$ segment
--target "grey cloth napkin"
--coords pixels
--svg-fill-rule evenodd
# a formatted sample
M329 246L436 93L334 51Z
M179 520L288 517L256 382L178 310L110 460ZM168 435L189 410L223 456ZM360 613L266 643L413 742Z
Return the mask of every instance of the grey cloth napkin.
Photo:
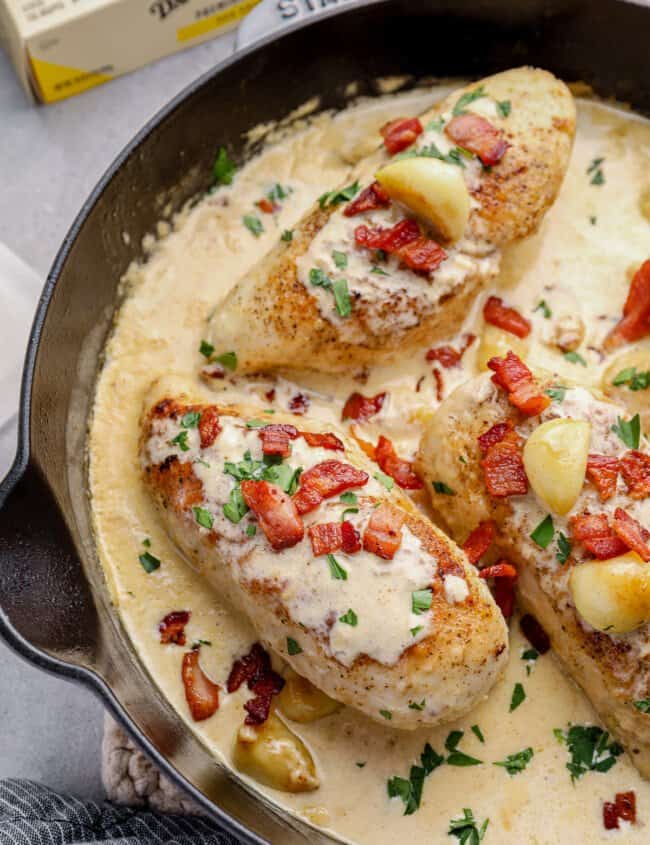
M47 787L27 780L7 779L0 782L0 845L72 845L76 843L94 843L105 842L114 845L239 845L238 841L223 831L211 820L195 816L165 815L105 803L85 802L68 795L62 795Z

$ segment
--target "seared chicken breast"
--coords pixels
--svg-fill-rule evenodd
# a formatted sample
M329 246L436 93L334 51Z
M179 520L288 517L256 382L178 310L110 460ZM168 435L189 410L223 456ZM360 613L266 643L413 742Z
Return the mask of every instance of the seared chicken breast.
M650 719L645 702L650 698L650 532L650 450L638 427L639 419L584 388L542 383L537 397L532 386L525 395L553 400L539 413L527 416L512 404L505 391L484 374L460 387L437 410L422 440L416 465L427 481L437 519L459 543L480 523L491 519L496 530L492 555L508 559L518 570L518 591L521 607L535 616L549 635L552 647L576 682L582 687L609 729L619 738L644 776L650 776ZM443 481L455 495L441 495L439 481Z
M356 168L345 185L323 196L292 232L238 283L210 319L210 338L215 357L236 351L239 372L257 372L276 368L315 369L322 372L339 372L388 360L451 333L462 322L478 289L498 273L502 247L535 231L559 191L569 159L575 128L575 108L569 89L548 72L523 67L495 75L456 91L416 120L398 120L384 128L385 144Z
M165 527L181 551L222 596L248 616L264 644L327 695L391 726L410 729L458 717L485 696L498 678L507 658L507 629L489 591L459 548L421 514L412 503L344 435L299 417L197 403L160 385L142 421L141 459L145 482L159 509Z

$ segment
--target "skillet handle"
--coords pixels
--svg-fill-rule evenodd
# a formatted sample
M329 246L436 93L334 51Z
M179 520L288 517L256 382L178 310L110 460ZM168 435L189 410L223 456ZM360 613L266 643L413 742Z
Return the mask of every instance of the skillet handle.
M284 30L308 23L318 18L339 13L347 6L353 5L353 0L261 0L242 22L238 29L235 46L235 52L247 48L261 40L270 40Z

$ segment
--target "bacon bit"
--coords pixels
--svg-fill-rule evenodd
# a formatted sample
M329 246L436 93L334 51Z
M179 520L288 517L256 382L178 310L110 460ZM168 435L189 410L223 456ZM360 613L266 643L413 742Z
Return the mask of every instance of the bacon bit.
M476 564L479 560L487 551L494 540L496 529L495 523L491 520L486 520L481 522L468 536L462 548L471 564Z
M487 452L491 446L501 442L506 438L511 439L509 436L511 432L514 434L514 427L511 420L507 420L496 424L477 438L480 448L483 453Z
M183 657L181 674L184 686L186 699L193 719L197 721L202 721L212 716L217 710L219 706L219 693L220 687L208 678L199 665L199 649L186 652Z
M202 449L208 448L213 445L221 429L219 418L219 412L217 406L209 406L202 411L198 425L198 429L200 437L200 445Z
M610 351L628 342L638 340L650 333L650 258L642 264L634 275L626 301L623 308L623 317L605 339L604 345L605 351Z
M368 211L390 206L391 202L390 196L376 180L361 192L352 202L347 205L343 212L344 216L350 217Z
M372 229L364 225L355 228L355 241L358 246L370 249L381 249L388 253L398 256L404 264L414 271L421 273L431 273L446 259L447 254L437 242L422 235L419 226L415 220L406 219L399 222L390 228L377 227Z
M581 515L571 516L570 521L573 538L582 543L585 549L597 559L606 560L621 555L627 551L627 547L620 538L615 535L610 527L608 517L604 514L593 515L587 513Z
M202 368L201 372L203 376L207 378L216 379L224 379L226 374L225 369L222 365L217 362L215 362Z
M461 361L461 353L449 345L442 345L442 346L430 349L426 352L426 361L435 361L441 364L442 367L447 369L458 366Z
M353 392L346 401L342 411L342 420L352 419L358 422L364 422L380 412L386 399L387 393L384 391L372 397L366 397L357 392Z
M346 520L341 523L342 549L346 554L353 554L361 550L361 546L360 535L351 522Z
M252 725L262 724L268 717L270 710L272 696L278 694L284 686L284 680L272 670L270 658L268 654L259 643L254 643L248 654L235 661L232 668L227 681L227 689L229 693L236 692L245 681L250 690L254 693L254 697L243 705L248 714L245 720L245 724Z
M603 807L603 823L606 830L619 829L619 820L627 821L633 824L636 822L636 798L634 790L623 793L617 793L615 797L615 802L604 802Z
M261 527L272 548L277 551L294 546L302 540L304 535L304 527L293 499L278 486L262 480L258 481L247 480L240 483L241 490L245 502L258 519Z
M173 611L166 615L159 624L160 642L163 644L175 644L181 646L186 644L186 638L184 629L190 618L190 612L186 611Z
M483 468L486 488L490 495L497 498L502 498L514 495L525 495L528 490L528 482L519 446L508 440L504 440L489 447L485 456L480 463Z
M497 564L483 568L479 572L479 576L484 579L494 578L494 585L492 589L493 596L503 615L507 620L511 617L514 610L514 585L517 579L517 570L506 560L502 559Z
M613 528L614 532L628 548L634 551L645 561L650 561L650 545L647 544L650 539L650 532L643 527L640 523L620 508L617 508L614 515Z
M436 385L436 397L437 401L441 402L444 397L444 381L443 376L440 370L436 368L433 368L432 372Z
M628 488L628 494L635 499L643 499L650 496L650 455L641 452L637 450L630 450L624 454L620 461L620 466L623 477Z
M350 427L350 432L352 436L362 450L370 459L374 461L376 456L376 450L374 445L360 436L358 426L352 424Z
M263 198L256 202L257 207L264 213L272 213L279 208L276 204L267 198Z
M540 391L531 372L518 356L509 350L504 358L494 357L488 361L488 367L494 371L491 381L508 392L509 401L525 415L532 416L540 414L550 403L550 398Z
M485 321L505 331L513 334L522 339L526 337L530 334L532 327L531 322L520 314L516 309L504 305L501 298L494 296L490 296L485 303L483 310L483 316Z
M503 133L484 118L475 114L468 113L454 117L445 127L445 133L459 146L478 156L484 166L492 166L497 164L511 145L503 139Z
M503 560L496 564L482 568L479 572L479 576L484 579L493 578L508 578L517 580L517 569L505 560Z
M603 802L603 822L605 830L619 829L619 821L616 804L612 802Z
M520 628L530 643L541 656L550 650L550 638L544 629L535 617L529 614L525 614L520 621Z
M332 433L321 433L301 432L302 436L310 447L319 447L330 450L336 451L340 451L344 450L344 445L338 437Z
M423 126L418 118L400 118L387 123L379 130L384 140L384 144L389 154L393 155L405 149L411 145L423 131Z
M392 560L395 554L401 546L402 538L401 530L405 520L405 515L398 509L387 504L381 504L372 514L363 535L363 548L385 560Z
M335 460L326 460L312 467L301 475L300 482L300 487L293 498L298 514L304 514L310 512L317 508L323 500L342 493L347 490L365 485L369 478L368 474L348 464Z
M616 492L619 469L619 459L591 453L588 457L586 474L589 479L597 488L601 501L605 501L612 497Z
M391 441L387 438L381 435L375 449L375 459L381 470L392 478L402 489L413 490L420 489L424 486L422 481L414 471L411 463L398 457Z
M276 388L272 388L267 391L266 391L264 395L266 399L269 403L271 403L275 400L276 392Z
M288 407L291 412L297 415L303 415L308 409L310 405L310 401L308 397L301 393L296 393L291 399Z
M291 450L289 441L295 439L299 436L299 432L293 425L285 424L271 424L265 426L258 431L262 444L262 450L265 455L275 455L283 457L287 457L291 454Z
M319 556L337 551L342 548L342 527L340 522L329 522L313 525L308 528L308 532L311 543L314 556Z

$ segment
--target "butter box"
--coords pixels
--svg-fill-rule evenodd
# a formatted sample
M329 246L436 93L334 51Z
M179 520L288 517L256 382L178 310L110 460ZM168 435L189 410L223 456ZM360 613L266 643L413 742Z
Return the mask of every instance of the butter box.
M260 0L0 0L0 42L10 57L26 92L34 102L51 103L70 97L159 58L204 41L234 26Z

